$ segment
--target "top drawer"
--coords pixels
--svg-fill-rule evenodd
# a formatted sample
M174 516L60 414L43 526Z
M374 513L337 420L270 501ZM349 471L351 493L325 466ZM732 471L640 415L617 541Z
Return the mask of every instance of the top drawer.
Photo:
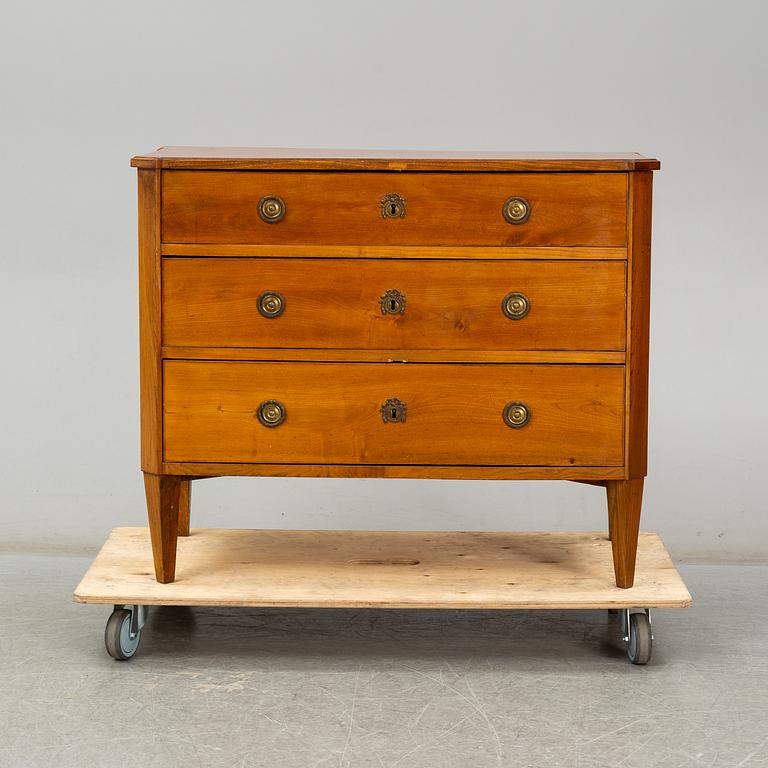
M166 243L255 244L398 245L571 246L622 247L626 242L627 175L623 173L455 173L192 171L163 171L162 206L162 238ZM260 202L265 198L279 198L275 203L260 215ZM511 197L524 201L518 205L512 203L508 218L503 213ZM268 221L270 210L277 218Z

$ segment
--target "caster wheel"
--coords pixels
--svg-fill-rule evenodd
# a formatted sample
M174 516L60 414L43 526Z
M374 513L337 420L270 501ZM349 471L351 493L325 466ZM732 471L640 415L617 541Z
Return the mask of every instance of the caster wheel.
M127 660L134 655L139 645L141 634L140 630L131 637L131 610L123 608L116 608L108 619L105 630L105 643L108 654L116 660Z
M629 640L626 645L627 655L630 662L637 665L645 665L650 660L652 651L652 637L650 621L648 616L644 613L631 613L629 616Z

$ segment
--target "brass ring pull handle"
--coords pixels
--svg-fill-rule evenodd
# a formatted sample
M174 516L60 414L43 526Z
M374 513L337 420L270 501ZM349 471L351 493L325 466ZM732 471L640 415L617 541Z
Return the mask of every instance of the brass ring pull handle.
M260 198L258 205L258 213L261 219L267 223L277 223L284 217L286 208L283 199L276 195L270 195Z
M286 412L284 405L280 402L276 400L266 400L260 404L257 414L260 422L266 427L277 427L285 420Z
M531 205L527 200L521 197L513 196L506 200L502 208L502 213L505 220L511 224L520 224L524 222L529 218L531 211Z
M504 298L501 305L503 313L510 319L515 320L519 320L523 318L529 313L531 305L530 301L525 294L517 292L510 292Z
M285 301L282 295L275 291L265 291L259 297L257 303L257 307L260 314L266 318L275 318L280 316L284 312L285 306Z
M383 423L401 423L406 421L407 407L405 403L396 398L389 398L381 405L380 410L382 417Z
M396 289L388 289L380 298L380 306L382 314L404 314L406 299L405 295Z
M380 209L382 218L404 218L406 210L406 200L397 193L392 193L384 196L380 202Z
M503 417L504 421L509 427L517 429L523 427L529 423L531 417L531 413L529 407L525 403L513 401L506 404L503 410Z

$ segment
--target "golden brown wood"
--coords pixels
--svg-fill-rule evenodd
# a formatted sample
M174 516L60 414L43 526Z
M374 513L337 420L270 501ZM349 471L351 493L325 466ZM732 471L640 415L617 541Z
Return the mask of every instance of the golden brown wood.
M485 480L557 480L620 479L624 477L624 466L575 466L571 467L531 466L393 465L286 464L167 462L162 466L169 474L194 477L247 476L355 478L464 479Z
M75 601L86 603L165 605L206 605L269 607L533 609L652 607L687 607L692 600L657 534L642 533L638 553L638 578L632 590L618 589L611 584L611 547L604 533L544 533L304 531L193 529L191 536L179 541L180 557L177 583L167 587L152 580L148 536L145 528L116 528L75 591Z
M455 174L243 172L233 171L163 171L163 200L162 235L165 242L182 243L367 244L378 245L625 246L627 233L627 174L595 174ZM501 213L505 200L513 195L525 198L532 206L529 219L520 225L507 224ZM277 223L264 223L257 212L260 198L274 194L285 200L286 216ZM407 201L405 218L382 218L380 202L388 193L397 193Z
M167 583L174 581L179 515L179 501L182 481L176 477L157 475L144 472L144 479L155 576L158 582Z
M623 464L624 372L622 366L462 365L405 365L330 363L263 363L166 361L164 368L164 456L168 462L261 462L265 463L545 465L554 466ZM261 401L278 400L286 407L286 421L276 428L263 427L256 415ZM530 423L518 430L506 426L501 414L509 401L523 401L531 411ZM407 419L402 423L385 423L379 407L391 397L407 404Z
M630 193L631 228L629 238L628 322L626 455L627 479L642 478L647 474L648 377L650 314L650 267L652 172L631 174Z
M161 305L161 261L159 253L160 241L160 173L150 170L139 169L138 174L139 225L138 240L140 367L141 439L141 467L146 472L159 472L162 460L162 378L160 353L161 337L160 309Z
M612 544L614 570L617 587L628 588L633 586L634 579L641 507L644 479L608 481L606 485L609 517L609 537Z
M566 479L607 486L618 584L631 583L647 451L651 174L659 161L634 155L562 155L165 148L133 160L139 169L142 402L142 467L152 475L172 475L178 482L176 531L184 533L189 523L185 479L224 475ZM289 417L276 430L262 426L255 414L260 401L286 397ZM512 399L526 400L535 414L527 427L513 431L501 421L501 407ZM255 301L262 290L279 290L287 301L285 314L270 321L256 314ZM516 322L501 315L501 294L516 290L530 296L532 311ZM514 194L532 202L532 216L522 225L509 225L501 215L502 202ZM277 193L286 201L286 217L278 224L265 224L256 213L259 198ZM407 400L407 418L404 424L384 424L377 407L389 396ZM383 315L377 305L383 291L392 287L406 294L405 315ZM381 218L380 199L395 192L407 200L404 219Z
M216 259L164 259L163 264L163 341L164 345L224 347L381 349L572 350L624 350L626 329L625 308L626 271L624 262L500 261L404 260ZM530 311L522 319L510 320L501 309L504 297L512 291L524 294L530 302ZM262 317L257 308L259 297L270 290L281 294L285 309L279 317ZM381 299L389 289L396 289L406 297L403 314L384 314Z
M583 171L587 172L606 171L656 170L661 166L657 159L644 157L636 153L575 153L503 152L409 151L276 148L163 147L154 152L134 157L131 162L134 167L167 168L297 170L358 170L379 171L383 170L416 171Z
M623 364L625 360L625 352L595 351L581 351L481 350L452 350L426 349L416 350L390 349L289 349L221 347L194 347L169 346L161 348L164 359L300 361L305 362L411 362L506 363Z
M516 259L537 260L627 260L627 247L581 247L577 246L553 247L445 246L316 245L293 244L289 245L178 243L164 243L161 247L162 256L221 257L239 258L264 257L354 258L387 259L497 259L512 260Z
M178 519L178 536L190 536L190 531L191 494L191 479L184 479L180 481Z

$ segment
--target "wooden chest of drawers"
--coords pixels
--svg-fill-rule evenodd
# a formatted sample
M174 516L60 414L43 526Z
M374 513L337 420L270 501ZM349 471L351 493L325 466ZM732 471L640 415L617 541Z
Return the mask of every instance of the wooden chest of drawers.
M646 456L651 203L652 173L660 163L637 155L504 155L331 153L291 150L165 148L133 159L139 178L139 248L142 458L156 575L161 583L174 580L177 536L189 533L190 480L225 475L249 475L573 480L606 486L616 585L632 586Z

